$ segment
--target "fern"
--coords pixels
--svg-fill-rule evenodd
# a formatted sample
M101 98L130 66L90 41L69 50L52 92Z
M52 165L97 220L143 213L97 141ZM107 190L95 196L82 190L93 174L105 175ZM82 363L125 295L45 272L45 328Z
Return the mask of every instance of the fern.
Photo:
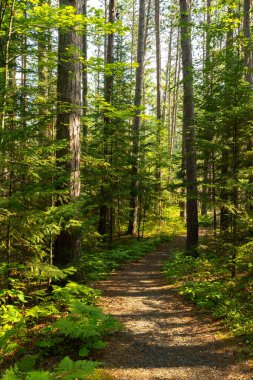
M53 296L54 300L59 302L62 304L69 305L71 301L78 299L82 301L83 304L93 304L97 299L100 295L101 292L93 289L84 285L81 285L74 282L69 282L65 287L53 286Z
M49 373L51 372L43 371L34 371L29 373L25 376L25 380L52 380L57 378L53 376L54 375Z
M18 380L22 379L19 374L19 370L17 364L16 364L12 367L9 368L11 369L7 369L4 374L2 378L2 380Z
M35 306L27 310L27 311L25 315L26 318L32 318L47 317L53 314L58 314L58 310L52 305L47 305L43 306Z
M91 348L100 348L105 346L105 344L101 338L105 335L117 331L121 328L121 324L109 315L105 315L102 310L96 307L83 304L79 301L76 301L71 304L70 309L71 313L66 317L55 322L53 326L58 329L58 333L67 337L80 340L84 343L81 347L79 352L80 356L88 356L89 352Z
M26 302L24 293L20 290L15 289L9 290L10 289L5 289L0 291L0 303L2 303L6 304L6 301L10 299L13 301L11 302L19 302L24 303Z
M84 361L79 361L73 362L69 357L65 357L58 365L56 368L55 373L56 377L54 378L59 378L63 380L83 379L87 377L86 376L91 374L101 363L100 362Z
M38 357L37 355L31 355L24 357L24 358L16 363L17 367L20 372L27 372L32 371L35 365L36 361Z
M62 270L59 268L53 265L47 263L43 261L44 259L44 254L41 254L41 255L34 258L28 265L30 271L26 274L26 278L31 281L34 278L37 282L42 281L46 281L50 278L54 281L63 280L67 278L71 274L75 273L76 269L72 267Z
M4 376L3 374L2 380L55 380L59 379L64 380L81 380L92 374L97 367L101 365L101 362L89 361L79 361L73 362L69 357L65 357L57 366L54 372L30 370L35 364L33 357L28 357L26 361L19 362L9 369L6 370Z

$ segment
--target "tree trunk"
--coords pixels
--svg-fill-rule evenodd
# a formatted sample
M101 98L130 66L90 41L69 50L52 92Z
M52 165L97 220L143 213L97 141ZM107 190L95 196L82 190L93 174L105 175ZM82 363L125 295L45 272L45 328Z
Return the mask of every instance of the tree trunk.
M244 0L244 18L243 23L244 45L244 57L245 75L245 79L248 83L251 89L253 88L253 59L252 55L253 53L252 49L251 32L251 20L252 0ZM247 197L248 201L246 207L247 210L250 211L252 210L252 196L251 191L247 191ZM252 152L253 148L253 138L249 136L247 143L247 148L248 152ZM246 164L247 167L252 167L253 164L252 155L250 154ZM249 173L249 179L248 179L250 186L252 186L253 180L253 175Z
M179 91L180 75L180 50L179 48L180 44L180 37L178 32L177 41L176 57L175 62L175 68L173 84L173 94L171 106L171 119L170 126L171 124L170 131L170 157L172 160L174 153L174 149L176 141L177 127L177 122L178 100Z
M220 209L220 231L224 232L228 231L231 220L231 213L227 205L229 198L230 194L230 190L228 187L228 177L230 169L229 164L229 152L227 146L223 146L222 151L221 164L221 168L222 188L220 193L220 197L223 204ZM233 31L231 27L227 32L226 39L226 55L225 59L226 59L225 63L227 71L229 73L231 61L230 60L232 52L233 44ZM228 119L226 125L224 136L225 144L229 141L230 135L230 119ZM230 92L229 84L225 82L225 96L227 101L229 105L229 100L231 95ZM229 6L228 11L228 17L230 17L233 12Z
M139 16L138 37L137 60L138 66L136 70L136 76L135 93L134 104L136 109L132 127L132 137L133 141L132 154L131 185L130 198L130 209L128 229L128 234L135 234L137 226L138 202L138 172L139 150L139 141L140 119L140 107L142 103L142 88L144 68L144 53L145 45L144 47L145 15L145 0L139 0Z
M108 182L107 173L105 173L101 187L101 191L100 195L101 203L99 213L99 220L98 231L101 235L105 235L107 232L107 220L111 218L113 214L112 210L110 211L108 207L108 203L112 203L110 199L110 190L106 189L106 182ZM104 120L103 142L104 146L104 157L105 161L110 162L111 160L110 155L111 151L110 142L110 119L105 113ZM105 101L110 104L112 100L113 75L105 73L104 94ZM113 58L114 36L114 32L108 34L106 53L106 64L112 64L114 60ZM109 21L112 25L115 21L115 0L109 0ZM110 232L110 236L112 240L112 224L109 220Z
M73 202L78 199L80 192L80 162L81 140L80 128L81 104L81 64L79 58L81 53L82 39L80 33L76 32L74 27L67 31L60 31L59 36L58 59L58 72L57 85L58 107L56 126L56 137L57 141L67 140L68 144L66 148L58 150L56 155L60 171L64 172L59 189L65 193L65 203ZM64 265L72 261L78 261L80 254L80 234L73 227L72 229L64 230L57 236L54 249L54 263ZM82 0L77 0L73 1L69 0L60 0L60 6L74 6L79 15L82 11Z
M88 79L87 64L86 62L88 57L88 53L87 32L87 26L84 27L83 40L83 57L84 61L82 69L82 83L83 87L82 92L82 96L83 114L84 118L82 131L84 139L84 144L87 151L87 140L86 142L88 130L87 123L85 119L87 115L88 103L87 99L88 93ZM87 16L87 0L84 0L83 5L83 14L86 18Z
M185 144L186 181L186 193L187 229L187 241L186 246L187 250L194 249L198 244L198 218L197 195L197 177L196 162L195 139L194 114L193 82L192 48L191 45L191 24L189 7L186 0L180 0L181 32L182 61L183 67L183 137Z
M207 29L206 33L204 37L204 41L203 46L204 53L203 57L204 61L203 67L204 71L203 77L205 89L209 89L212 78L210 78L210 74L208 72L210 61L211 46L210 43L210 33L209 29L211 22L211 15L210 11L211 5L211 0L207 0L206 9L206 17ZM209 195L208 188L208 181L210 173L211 168L210 161L211 157L209 149L205 149L204 153L203 174L202 194L201 205L201 215L206 217L208 210L208 196ZM210 142L213 138L213 129L206 129L204 138Z
M156 103L156 115L157 123L156 138L157 152L155 173L156 185L156 189L158 200L158 215L159 221L161 218L162 211L161 190L162 173L161 170L161 156L160 152L161 148L160 146L161 142L162 113L161 101L162 99L162 90L161 83L162 79L161 74L162 74L161 63L161 47L160 24L160 0L155 0L155 21L156 43L156 82L157 80L156 87L157 92Z
M245 79L252 87L253 83L253 75L252 71L253 67L252 56L252 52L251 31L251 14L252 0L244 0L244 7L243 32L245 41L244 42L244 63L246 70L245 75Z

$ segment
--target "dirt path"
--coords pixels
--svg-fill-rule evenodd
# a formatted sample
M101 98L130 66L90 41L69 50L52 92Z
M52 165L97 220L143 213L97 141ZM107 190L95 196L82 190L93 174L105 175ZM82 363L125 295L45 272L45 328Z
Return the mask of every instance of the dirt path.
M127 265L121 270L112 275L110 279L99 284L104 293L102 304L104 310L120 319L127 328L112 338L107 349L101 355L100 360L104 361L107 373L117 380L149 380L172 379L177 380L186 379L190 380L253 379L253 374L248 363L237 360L235 353L239 350L234 341L217 335L219 327L201 315L197 315L196 310L175 293L172 286L166 284L161 269L161 262L167 258L170 250L182 244L182 238L176 238L173 242L164 244L140 261Z

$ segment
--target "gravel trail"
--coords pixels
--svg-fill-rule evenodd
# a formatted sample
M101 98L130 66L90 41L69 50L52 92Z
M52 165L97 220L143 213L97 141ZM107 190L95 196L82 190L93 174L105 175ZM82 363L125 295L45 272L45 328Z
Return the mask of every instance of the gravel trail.
M240 348L238 341L225 337L218 324L213 322L177 294L172 286L167 284L161 269L162 261L167 258L171 250L183 244L184 237L179 237L168 243L163 244L144 258L137 262L125 265L121 270L113 274L110 279L99 283L98 287L104 291L101 305L106 312L112 314L124 323L126 329L112 337L106 349L102 351L99 359L105 363L106 372L117 380L157 380L168 379L179 380L183 379L194 380L218 380L222 379L239 380L253 379L252 366L243 359L238 359L238 352Z

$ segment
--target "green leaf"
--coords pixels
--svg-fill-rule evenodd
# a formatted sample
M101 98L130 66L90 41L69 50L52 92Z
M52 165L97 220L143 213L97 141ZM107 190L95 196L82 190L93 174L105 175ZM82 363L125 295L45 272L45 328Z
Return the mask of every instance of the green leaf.
M23 372L27 372L32 371L35 365L37 357L36 355L31 355L24 358L18 362L17 363L17 364L19 371Z
M56 377L57 379L59 374L60 375L60 379L64 380L85 379L87 375L88 375L92 374L97 367L102 364L99 362L85 361L79 361L73 362L69 357L65 357L58 365L55 372Z
M100 340L99 340L95 342L94 343L92 346L92 348L98 349L105 348L107 345L107 343Z
M16 364L15 363L14 367L10 367L10 368L6 370L2 378L2 380L21 380L21 379L18 373L18 368Z
M53 378L53 377L49 372L41 371L35 371L28 373L26 377L25 376L25 380L52 380Z
M79 356L85 357L89 355L90 350L85 346L84 346L80 348L79 352Z

